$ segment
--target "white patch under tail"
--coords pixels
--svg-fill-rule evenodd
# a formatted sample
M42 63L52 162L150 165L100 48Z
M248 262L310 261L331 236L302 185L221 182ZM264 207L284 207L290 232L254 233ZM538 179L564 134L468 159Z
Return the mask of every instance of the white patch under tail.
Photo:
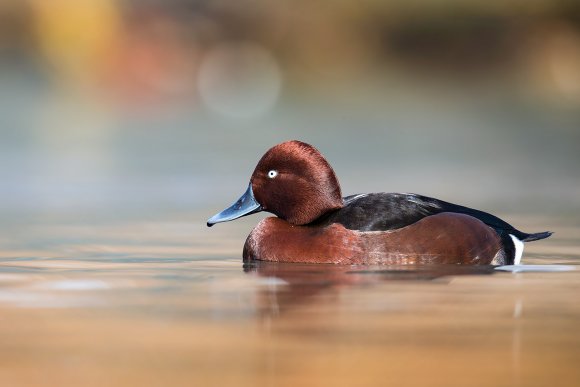
M512 234L509 234L514 244L515 249L514 256L514 265L519 265L521 261L523 255L524 247L524 243Z

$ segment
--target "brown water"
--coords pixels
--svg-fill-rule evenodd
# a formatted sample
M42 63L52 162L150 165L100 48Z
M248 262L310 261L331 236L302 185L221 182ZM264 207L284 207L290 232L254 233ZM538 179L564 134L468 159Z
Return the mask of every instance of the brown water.
M4 227L0 241L0 386L380 386L429 385L450 386L580 386L580 271L505 274L488 268L450 267L427 267L417 270L401 267L354 267L265 264L243 267L240 256L244 238L254 221L243 221L209 229L177 217L146 222L102 222L92 226L51 221ZM580 226L557 219L521 219L514 223L526 230L541 230L545 224L562 224L551 239L527 244L524 264L580 264Z

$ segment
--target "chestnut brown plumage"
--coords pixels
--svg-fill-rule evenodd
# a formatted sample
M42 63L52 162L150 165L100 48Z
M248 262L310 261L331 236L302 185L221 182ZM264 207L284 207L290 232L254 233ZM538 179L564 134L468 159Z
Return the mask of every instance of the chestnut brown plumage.
M264 210L272 213L294 225L302 225L310 223L330 211L342 208L343 200L339 183L334 171L318 150L308 144L298 141L288 141L275 146L268 151L257 164L250 180L255 197ZM271 171L276 171L276 175L273 179L267 175Z

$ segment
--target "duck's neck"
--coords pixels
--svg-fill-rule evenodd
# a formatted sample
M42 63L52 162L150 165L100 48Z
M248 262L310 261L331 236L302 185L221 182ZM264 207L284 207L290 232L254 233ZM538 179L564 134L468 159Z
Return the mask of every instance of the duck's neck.
M325 196L327 197L319 197L312 199L300 206L300 205L294 207L295 209L291 215L284 219L293 225L305 225L318 222L323 219L324 219L344 206L344 202L341 196L335 197Z

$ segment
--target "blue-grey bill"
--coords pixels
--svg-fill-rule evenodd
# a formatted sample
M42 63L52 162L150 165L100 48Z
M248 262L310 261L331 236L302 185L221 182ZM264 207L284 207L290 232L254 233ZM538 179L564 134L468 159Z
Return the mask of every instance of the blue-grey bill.
M261 211L262 209L261 205L256 200L253 194L251 182L244 194L232 205L226 209L207 220L207 226L210 227L217 223L230 221L248 215Z

